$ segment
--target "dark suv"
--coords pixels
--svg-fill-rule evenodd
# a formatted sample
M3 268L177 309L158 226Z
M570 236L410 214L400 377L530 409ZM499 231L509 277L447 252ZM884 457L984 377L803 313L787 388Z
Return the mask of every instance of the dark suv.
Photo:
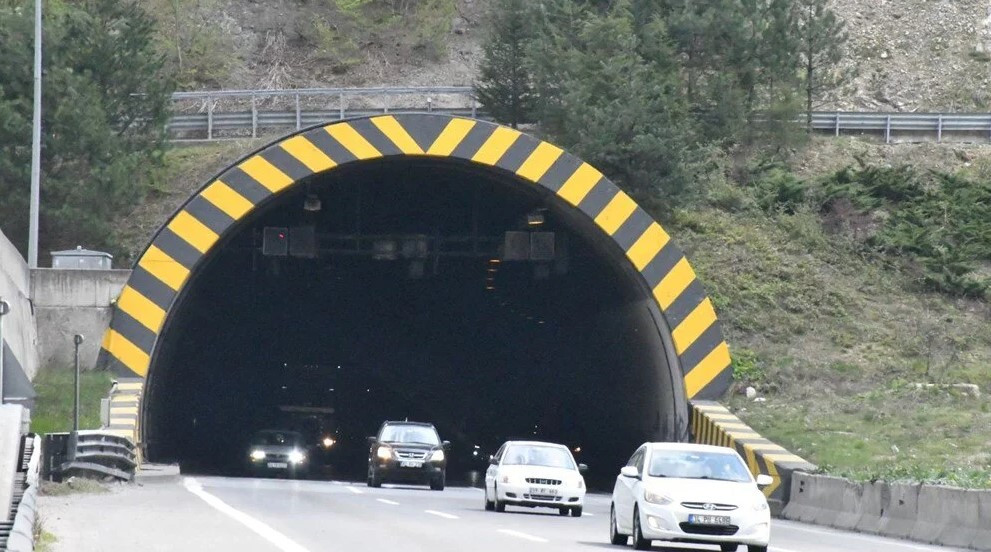
M371 487L380 487L383 482L411 482L430 485L432 490L444 490L446 478L446 451L451 444L447 441L441 441L433 424L403 421L386 421L381 427L376 437L368 437L370 446L367 484Z

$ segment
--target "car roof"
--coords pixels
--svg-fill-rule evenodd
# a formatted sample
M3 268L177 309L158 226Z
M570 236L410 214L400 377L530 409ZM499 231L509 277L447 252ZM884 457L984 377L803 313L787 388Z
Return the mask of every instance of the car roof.
M650 442L643 444L652 450L688 451L723 453L736 453L734 449L727 447L711 445L692 443L660 442Z
M505 445L518 445L541 446L546 446L553 447L562 448L570 450L567 446L562 444L549 442L535 441L506 441Z
M405 421L385 421L382 425L413 425L427 427L434 427L432 423L425 422Z
M301 433L299 431L284 429L263 429L258 431L254 434L274 433L297 434Z

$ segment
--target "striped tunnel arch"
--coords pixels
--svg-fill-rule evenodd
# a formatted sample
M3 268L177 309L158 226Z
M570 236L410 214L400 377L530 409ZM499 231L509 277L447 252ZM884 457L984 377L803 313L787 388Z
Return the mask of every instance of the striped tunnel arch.
M411 157L446 158L511 173L523 181L545 188L557 201L587 217L621 251L620 257L634 269L652 295L667 328L666 342L672 344L687 399L717 399L725 393L731 381L730 355L712 304L686 258L661 226L620 189L590 165L551 144L510 128L478 120L430 114L404 114L362 118L316 126L285 137L242 159L201 188L159 229L136 263L115 307L112 322L102 341L100 364L112 370L128 390L119 396L120 406L111 405L111 429L137 438L140 389L153 364L161 332L184 287L218 243L263 203L305 179L343 166L382 158Z

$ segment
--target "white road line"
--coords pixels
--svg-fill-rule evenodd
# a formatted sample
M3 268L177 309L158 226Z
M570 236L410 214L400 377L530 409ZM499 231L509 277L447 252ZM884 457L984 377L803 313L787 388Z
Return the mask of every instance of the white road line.
M364 490L363 492L362 490L352 486L348 486L347 489L354 494L363 494Z
M461 519L457 516L443 512L432 510L425 510L425 514L426 513L447 519Z
M583 513L583 517L584 516L594 517L595 515L596 514L588 513Z
M769 546L769 550L772 552L798 552L793 550L774 546Z
M794 529L816 534L825 535L842 538L847 538L877 543L882 542L889 543L893 541L900 547L908 548L930 552L941 550L940 547L912 544L901 539L880 537L851 533L838 530L828 530L812 528L798 523L785 525L788 529Z
M309 552L308 550L291 539L263 522L230 506L217 497L205 491L200 483L193 478L187 476L183 482L186 489L190 492L203 500L212 507L245 526L275 546L283 552Z
M376 501L386 504L391 505L398 505L401 503L394 501L391 500L380 498Z
M534 536L529 534L513 530L505 529L500 529L499 532L508 535L527 540L532 542L545 543L549 542L548 540L543 538Z

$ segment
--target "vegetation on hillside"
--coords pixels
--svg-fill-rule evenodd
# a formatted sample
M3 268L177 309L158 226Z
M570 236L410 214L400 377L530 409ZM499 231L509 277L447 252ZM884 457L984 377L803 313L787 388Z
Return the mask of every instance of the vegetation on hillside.
M36 403L31 415L31 431L39 434L71 431L73 422L74 392L74 374L72 370L61 367L48 367L39 371L33 383L37 394ZM86 371L81 373L80 384L80 429L96 429L100 427L100 399L108 397L111 381L110 375L105 371Z

